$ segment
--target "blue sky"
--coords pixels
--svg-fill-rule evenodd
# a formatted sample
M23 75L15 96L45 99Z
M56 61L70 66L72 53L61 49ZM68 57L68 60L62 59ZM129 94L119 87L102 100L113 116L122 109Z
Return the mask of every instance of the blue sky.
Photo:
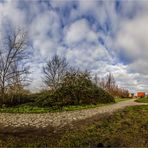
M124 88L127 88L132 91L144 91L148 92L148 38L148 1L134 0L135 1L123 0L106 0L102 1L96 0L0 0L0 32L10 25L13 26L24 28L28 31L29 35L30 45L28 50L32 53L30 62L32 74L31 75L32 80L31 89L36 90L40 89L42 86L41 75L41 69L45 62L55 54L58 54L66 57L68 61L72 66L76 66L82 69L88 69L94 74L98 74L99 77L104 76L109 72L113 73L119 85Z

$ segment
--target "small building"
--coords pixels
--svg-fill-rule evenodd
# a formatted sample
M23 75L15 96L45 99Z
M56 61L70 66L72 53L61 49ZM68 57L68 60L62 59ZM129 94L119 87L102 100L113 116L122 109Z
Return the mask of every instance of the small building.
M140 98L144 98L145 96L145 92L137 92L137 97Z

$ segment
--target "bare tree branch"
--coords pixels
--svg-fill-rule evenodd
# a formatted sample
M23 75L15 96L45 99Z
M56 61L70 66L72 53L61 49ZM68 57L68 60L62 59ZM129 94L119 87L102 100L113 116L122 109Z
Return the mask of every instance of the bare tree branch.
M68 64L65 58L61 58L57 55L56 54L53 58L46 63L46 66L43 67L43 71L44 75L43 82L44 82L46 86L50 87L52 89L56 89L60 83L66 73L66 72L68 68Z
M1 97L2 99L0 103L4 100L5 95L10 88L10 85L12 89L12 87L19 86L23 87L23 84L26 80L24 76L28 76L26 75L29 74L29 67L23 66L23 60L27 59L26 53L27 41L27 33L24 31L20 29L15 30L15 29L8 33L7 33L4 39L4 41L1 41L3 46L3 49L0 49L0 91Z

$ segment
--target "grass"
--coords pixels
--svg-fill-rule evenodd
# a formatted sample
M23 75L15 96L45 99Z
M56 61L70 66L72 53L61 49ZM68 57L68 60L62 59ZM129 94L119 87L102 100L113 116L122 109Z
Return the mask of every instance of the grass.
M45 108L34 106L27 105L23 104L25 105L21 105L13 107L6 107L0 108L0 112L5 113L45 113L51 111L51 108Z
M140 98L135 101L137 102L144 103L148 103L148 98Z
M114 116L107 117L98 122L95 123L88 126L85 126L75 131L67 131L64 135L60 140L59 142L59 146L76 147L84 147L91 146L89 147L100 145L100 144L106 147L148 147L148 143L147 139L148 135L148 106L136 106L134 107L129 107L123 111L118 112L113 115Z
M117 103L122 101L126 101L130 99L131 98L115 98L115 102Z
M88 109L104 106L114 104L112 103L104 104L100 104L92 105L94 104L88 105L73 105L65 106L62 108L61 109L53 107L41 107L35 106L31 104L27 103L29 104L24 104L13 107L4 107L0 108L0 112L5 113L43 113L54 112L69 111L80 110L84 109ZM128 100L128 98L116 98L115 101L117 103L119 102Z
M41 113L56 112L69 111L80 110L85 109L89 109L103 106L108 105L113 103L108 103L110 104L105 104L89 105L79 105L65 106L62 108L61 109L52 107L42 107L32 106L28 104L19 105L14 107L4 107L0 108L0 112L3 113Z
M13 133L11 128L9 132L4 131L4 133L0 131L0 147L10 147L8 146L19 147L21 146L26 147L93 147L101 145L105 147L148 147L148 139L147 141L148 133L148 106L135 106L133 107L129 107L121 111L117 112L110 116L109 115L105 115L101 118L97 116L90 119L83 120L75 124L73 129L66 127L60 130L55 133L51 132L54 130L49 131L49 128L45 130L46 129L38 129L32 132L29 128L27 132L24 132L24 129L18 129L18 132L15 128Z
M125 110L129 111L139 111L148 110L148 105L142 105L144 106L139 106L129 107Z

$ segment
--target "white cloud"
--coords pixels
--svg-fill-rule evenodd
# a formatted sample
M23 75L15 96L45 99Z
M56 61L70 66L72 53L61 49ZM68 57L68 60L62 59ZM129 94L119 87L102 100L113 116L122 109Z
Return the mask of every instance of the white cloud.
M76 66L80 68L85 69L92 70L92 71L96 69L100 69L100 63L103 62L112 64L113 63L111 55L109 53L103 46L99 45L92 45L85 42L79 45L74 47L75 48L68 48L66 51L65 55L68 60L72 65L72 66Z
M82 68L90 69L94 73L98 72L102 76L111 71L115 76L119 85L126 87L132 90L147 90L148 82L148 44L147 40L148 36L148 31L147 27L148 21L148 11L147 9L148 3L145 1L122 2L119 14L115 9L115 1L80 0L73 1L63 0L53 0L39 3L35 1L29 2L16 0L15 2L10 0L0 3L0 27L4 20L9 20L14 25L27 27L34 52L34 56L32 60L33 71L34 71L32 75L35 79L32 84L32 88L35 88L41 85L41 78L40 80L42 63L37 61L43 61L47 58L49 58L56 53L63 56L66 56L68 60L72 65L76 65ZM118 57L122 52L125 57L132 60L127 65L121 64L125 61L117 61ZM28 7L23 6L21 10L17 5L23 2L25 2ZM104 41L105 45L100 45L98 38L101 37ZM98 26L105 28L106 32L99 30ZM73 8L73 3L77 4L77 8ZM61 14L66 8L72 11L66 11ZM108 31L105 25L107 22L109 29ZM69 13L66 18L64 13ZM95 20L95 22L91 22L90 19ZM52 8L47 4L51 4ZM64 19L64 26L62 25ZM85 16L89 16L89 19Z
M36 18L32 21L30 29L30 35L33 43L34 49L39 50L42 56L44 57L48 57L54 54L57 51L54 51L56 48L60 39L60 24L58 15L53 11L52 10L44 13L38 14Z
M96 10L93 8L97 8L97 1L93 0L81 0L77 1L79 2L80 11L84 12L85 13L89 11L91 11Z
M87 42L95 42L97 40L98 34L99 33L94 32L90 27L87 21L88 20L82 19L80 20L78 20L70 25L70 26L65 28L65 40L68 45L75 44L79 43L84 40Z
M117 52L122 52L129 58L134 62L129 65L130 68L135 70L135 72L137 68L137 72L142 73L148 74L148 71L146 70L148 66L148 44L147 40L148 36L148 30L147 28L148 18L145 14L145 16L139 16L139 17L134 19L127 22L123 22L121 28L117 35L116 45L117 47Z
M49 0L51 3L52 7L56 8L57 6L57 8L62 7L63 7L67 4L71 2L68 0Z
M21 27L23 28L26 24L25 20L26 18L25 13L23 11L19 11L21 10L17 8L16 2L12 1L14 2L10 1L8 1L4 3L0 3L0 22L7 20L7 19L11 21L11 23L15 26Z

